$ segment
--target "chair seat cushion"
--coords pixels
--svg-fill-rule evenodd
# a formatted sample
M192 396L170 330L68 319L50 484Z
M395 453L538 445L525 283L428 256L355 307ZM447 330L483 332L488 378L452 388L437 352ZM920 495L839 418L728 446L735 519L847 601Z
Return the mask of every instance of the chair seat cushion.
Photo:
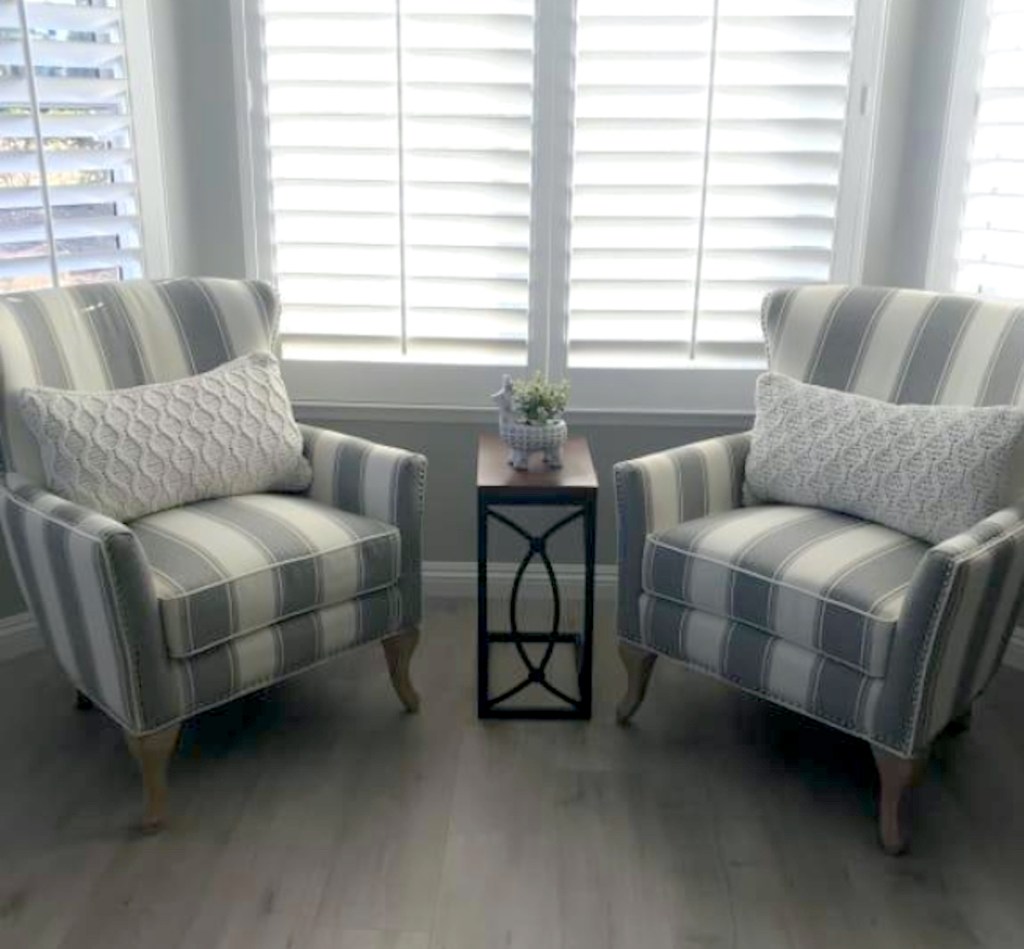
M395 584L400 574L401 544L399 531L393 526L296 496L259 494L212 500L147 516L131 524L151 565L168 652L178 658L188 657L286 618L345 601Z
M779 505L765 505L734 510L685 522L646 538L642 587L647 594L743 623L846 664L870 676L883 676L900 612L912 574L928 548L926 544L879 525L821 509Z
M886 680L869 676L844 664L739 622L644 594L639 597L639 644L645 648L667 656L772 701L838 727L898 746L902 741L902 716L895 720L891 708L881 701Z

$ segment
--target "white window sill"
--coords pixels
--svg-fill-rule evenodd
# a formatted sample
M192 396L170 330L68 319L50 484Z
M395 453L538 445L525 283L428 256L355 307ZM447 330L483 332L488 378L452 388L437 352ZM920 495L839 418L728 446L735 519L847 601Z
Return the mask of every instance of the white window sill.
M442 365L426 363L364 362L284 358L281 366L292 400L300 406L376 409L490 410L490 395L500 387L503 374L527 376L525 365ZM570 409L613 415L620 413L652 413L676 416L695 414L749 415L753 410L754 383L764 366L690 363L680 367L656 369L576 368L567 373L571 384Z

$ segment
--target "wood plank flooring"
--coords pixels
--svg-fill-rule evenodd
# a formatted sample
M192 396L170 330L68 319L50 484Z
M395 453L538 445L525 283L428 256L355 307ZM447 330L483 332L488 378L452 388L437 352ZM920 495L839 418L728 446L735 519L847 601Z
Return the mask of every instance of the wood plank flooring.
M903 859L885 858L874 844L874 769L866 745L661 661L632 728L613 724L613 707L623 685L607 609L600 609L594 722L477 722L474 713L474 613L467 604L432 603L413 670L424 704L420 716L405 715L390 688L381 651L375 647L198 719L187 727L171 772L173 825L161 837L140 837L129 829L139 810L136 773L118 731L100 712L75 712L71 690L47 655L34 654L0 666L0 947L15 949L229 949L604 949L832 947L1011 947L1024 945L1024 674L1004 669L976 711L972 732L941 744L915 800L914 850Z

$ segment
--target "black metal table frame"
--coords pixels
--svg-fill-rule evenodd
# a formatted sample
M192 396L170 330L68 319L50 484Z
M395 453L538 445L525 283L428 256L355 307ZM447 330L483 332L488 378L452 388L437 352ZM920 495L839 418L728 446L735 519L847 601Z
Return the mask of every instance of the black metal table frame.
M478 488L478 578L477 695L478 717L496 719L590 719L592 711L592 681L595 559L596 555L596 491L546 489L539 498L537 489L490 491ZM584 611L581 631L574 633L561 632L562 603L557 576L547 552L548 541L556 532L580 519L583 521L584 559ZM527 544L527 551L515 572L509 603L509 632L490 632L488 618L488 525L492 518L520 536ZM520 631L518 623L518 599L525 570L535 558L539 558L545 569L553 596L552 629L548 632ZM522 680L496 696L490 696L490 647L492 643L514 644L527 673ZM547 679L546 669L558 644L573 644L576 652L578 697L570 696ZM493 507L567 507L575 509L539 534L534 534ZM500 706L532 684L537 684L562 701L562 706ZM524 646L538 643L547 644L541 661L534 663Z

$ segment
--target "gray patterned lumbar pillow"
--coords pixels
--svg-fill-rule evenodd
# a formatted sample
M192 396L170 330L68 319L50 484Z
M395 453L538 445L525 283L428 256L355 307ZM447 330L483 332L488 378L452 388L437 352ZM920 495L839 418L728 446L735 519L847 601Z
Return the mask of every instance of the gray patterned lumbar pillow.
M1024 412L1010 407L980 407L900 405L800 382L779 374L765 373L757 382L755 421L745 475L747 492L753 499L819 507L851 514L935 543L970 528L980 520L1019 497L1024 487Z
M103 392L83 392L41 387L22 388L17 402L25 421L38 442L48 489L62 496L121 521L203 499L272 490L303 491L310 483L312 469L302 453L302 440L275 357L267 353L253 353L186 379Z

